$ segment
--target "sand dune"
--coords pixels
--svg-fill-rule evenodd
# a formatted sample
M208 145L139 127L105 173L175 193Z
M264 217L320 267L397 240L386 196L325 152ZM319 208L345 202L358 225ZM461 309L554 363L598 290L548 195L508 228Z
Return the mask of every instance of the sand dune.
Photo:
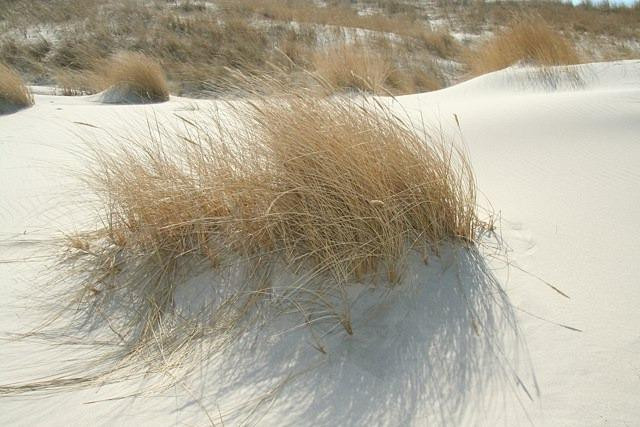
M504 70L435 92L382 100L418 125L442 127L445 132L458 133L457 117L482 194L481 203L497 213L498 231L508 248L509 266L503 256L493 257L488 247L481 253L506 294L497 291L476 264L447 252L428 266L412 261L403 286L384 296L364 287L355 287L354 336L338 333L327 336L327 355L311 347L304 329L281 333L292 326L285 323L250 332L227 353L208 361L189 382L150 396L109 400L152 388L159 378L137 379L101 388L41 395L0 396L0 425L192 425L257 423L263 425L634 425L640 417L640 312L640 167L640 60L582 65L569 71L554 70L555 82L522 67ZM74 98L35 94L35 107L0 118L0 296L5 305L0 312L0 385L60 372L68 359L100 354L95 348L51 347L40 342L11 340L7 334L33 328L39 316L31 310L33 283L41 277L49 261L37 257L48 252L48 239L86 223L90 209L70 172L80 167L84 140L103 140L106 132L121 134L145 129L148 118L200 115L215 103L177 98L161 105L101 105L90 97ZM205 278L196 276L188 288L195 289ZM184 305L199 295L185 294Z

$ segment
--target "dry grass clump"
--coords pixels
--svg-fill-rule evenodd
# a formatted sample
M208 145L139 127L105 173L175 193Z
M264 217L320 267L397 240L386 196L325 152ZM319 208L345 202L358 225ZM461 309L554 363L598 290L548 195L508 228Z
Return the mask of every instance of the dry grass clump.
M313 318L334 319L351 334L346 287L354 280L397 282L402 274L405 256L413 248L425 254L435 251L443 244L468 244L476 239L475 186L470 167L461 151L438 136L417 135L405 122L380 105L304 96L288 96L230 105L225 114L225 125L199 126L185 120L189 130L177 139L156 138L145 142L128 141L116 149L112 145L96 150L88 181L104 202L104 229L75 238L71 246L73 266L81 279L80 295L74 303L87 306L86 315L105 312L94 307L114 307L116 297L129 301L127 308L114 313L109 325L124 324L117 340L127 340L130 349L162 341L162 335L175 329L175 291L197 263L205 263L216 272L241 263L250 274L222 284L227 298L206 317L212 321L235 324L261 305L285 305L311 323Z
M357 9L345 2L327 2L327 4L321 5L305 0L221 0L220 4L228 11L236 15L256 14L262 18L278 21L312 23L345 27L370 29L371 30L392 32L401 27L400 23L405 22L379 14L359 14Z
M455 148L437 139L424 140L384 107L369 105L365 107L346 100L332 101L315 98L294 98L267 100L234 108L234 119L242 119L242 130L225 129L196 139L185 137L175 151L156 144L139 150L124 148L117 154L100 153L94 182L109 201L109 232L125 236L125 241L169 249L174 255L203 250L206 243L247 252L275 252L297 266L304 259L312 259L336 273L346 271L345 280L362 267L399 259L406 243L416 238L433 246L449 239L473 240L475 225L473 180L468 165Z
M4 64L0 63L0 114L11 112L33 105L33 98L20 77L16 72Z
M144 54L127 52L115 56L106 64L104 69L100 70L101 81L96 84L109 88L105 101L122 102L163 102L169 100L169 89L162 68L159 63Z
M545 22L538 18L527 18L521 21L513 23L507 28L501 31L470 55L468 61L471 72L476 75L498 70L508 67L516 63L521 62L544 66L563 65L575 64L579 62L579 57L573 44L559 33L550 28Z

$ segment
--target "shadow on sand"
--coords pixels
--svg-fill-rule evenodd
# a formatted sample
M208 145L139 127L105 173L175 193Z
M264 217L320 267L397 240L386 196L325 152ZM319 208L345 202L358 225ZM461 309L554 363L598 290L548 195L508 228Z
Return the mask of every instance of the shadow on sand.
M225 425L245 424L294 425L302 421L317 426L344 425L443 425L476 424L493 409L504 407L507 402L520 402L535 398L535 380L525 354L513 311L507 297L477 249L452 249L425 265L417 255L408 260L408 271L401 285L390 290L360 287L351 305L353 336L341 328L313 327L315 334L305 324L294 330L292 318L248 332L218 357L204 363L198 370L201 377L191 383L197 392L198 406L216 409L214 418L222 420ZM192 400L178 409L183 411L197 402Z
M113 369L126 347L119 348L114 341L96 349L96 359L68 365L69 369L56 375L54 381L0 387L0 395L12 396L46 390L45 395L32 397L45 399L52 394L130 381L115 392L135 397L113 400L106 396L110 414L144 411L148 405L143 396L166 394L166 389L172 388L173 416L187 423L237 425L295 425L301 422L315 426L348 425L440 425L480 424L488 413L515 401L526 417L525 401L535 398L537 391L512 308L506 295L478 249L457 247L445 251L425 264L418 254L410 255L402 282L394 287L353 285L350 309L353 335L319 312L314 323L301 321L299 312L284 313L275 318L266 316L227 340L222 350L211 343L211 335L201 331L197 325L206 321L207 310L198 310L190 319L188 312L195 306L215 307L204 300L220 301L220 280L203 274L179 285L190 288L176 301L175 331L194 334L188 339L176 338L176 342L185 344L187 356L165 371L155 372L162 382L168 378L170 385L163 390L151 385L150 372L133 365L122 371ZM90 330L106 328L98 322L88 326ZM45 336L45 340L58 339L62 334ZM86 347L88 342L79 337L76 343ZM107 370L110 374L95 382ZM97 359L100 363L88 368Z

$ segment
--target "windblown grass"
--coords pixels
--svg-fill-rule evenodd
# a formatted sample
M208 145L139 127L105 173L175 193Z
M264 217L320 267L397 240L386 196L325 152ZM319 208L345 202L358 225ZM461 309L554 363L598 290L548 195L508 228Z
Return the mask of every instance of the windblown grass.
M0 63L0 114L11 112L31 106L33 103L33 98L20 77L16 72L4 64Z
M526 18L521 21L512 23L509 27L498 33L469 56L468 60L471 73L477 75L506 68L516 63L521 62L533 65L548 66L577 64L580 60L573 44L539 18Z
M446 244L470 245L477 237L474 178L462 150L438 136L420 135L388 109L372 101L364 104L346 99L329 100L311 96L289 95L228 106L222 122L204 126L185 120L188 131L179 137L162 135L146 140L128 140L117 147L96 148L87 182L103 201L103 229L75 236L69 243L70 255L62 265L70 266L82 282L73 306L86 307L85 314L105 316L103 307L116 307L114 300L129 301L108 320L128 346L127 357L148 345L158 345L166 331L175 330L175 291L194 268L194 263L220 273L240 264L246 274L226 282L220 292L228 296L206 318L229 332L265 305L301 314L307 323L317 318L332 319L351 334L347 288L355 281L396 284L402 276L405 257L413 249L426 256ZM163 347L165 357L171 350Z
M101 85L108 88L108 93L104 95L107 102L161 102L169 100L169 91L162 68L159 63L144 54L127 52L115 56L105 64L105 68L99 72L102 80L96 83L96 86Z

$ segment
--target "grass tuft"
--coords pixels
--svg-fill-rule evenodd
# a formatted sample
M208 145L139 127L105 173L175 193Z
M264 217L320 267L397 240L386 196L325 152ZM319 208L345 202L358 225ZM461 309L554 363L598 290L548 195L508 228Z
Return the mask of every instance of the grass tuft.
M15 71L4 64L0 63L0 114L11 112L33 105L33 97L23 82L21 78Z
M98 84L109 89L104 99L108 102L163 102L169 100L169 89L162 69L159 63L144 54L127 52L112 57L100 73L102 80Z
M164 331L175 331L175 303L177 290L194 269L194 263L231 278L215 291L228 296L205 317L227 332L262 307L276 307L303 315L305 323L333 319L352 334L347 287L355 281L393 285L401 280L406 256L413 249L425 254L449 244L467 245L475 240L480 226L476 219L474 178L463 151L440 136L418 135L406 122L375 101L359 102L343 98L290 95L229 104L222 121L202 126L185 119L186 133L172 134L95 149L87 183L103 199L104 228L69 239L70 264L81 280L80 293L72 305L87 308L84 313L106 313L101 307L120 307L114 300L126 300L125 308L111 314L110 325L119 330L118 340L127 342L127 357L147 344L162 345ZM241 264L245 275L229 274L229 267ZM162 348L163 355L171 354L171 348Z
M542 66L567 65L579 63L579 57L573 44L559 33L551 28L541 18L526 18L513 23L505 29L499 32L488 41L482 45L473 53L469 55L468 62L471 73L477 75L506 68L519 62Z

